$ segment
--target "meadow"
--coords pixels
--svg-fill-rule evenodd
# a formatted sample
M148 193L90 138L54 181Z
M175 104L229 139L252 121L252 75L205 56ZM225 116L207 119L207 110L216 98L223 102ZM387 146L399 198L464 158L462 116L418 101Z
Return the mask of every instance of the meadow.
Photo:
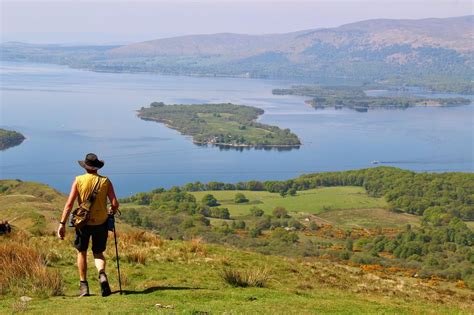
M372 208L385 207L387 203L381 198L377 198L369 197L362 187L325 187L322 188L300 191L294 196L288 196L282 197L280 194L263 191L218 191L190 192L195 196L197 200L201 200L204 195L211 194L217 199L222 206L228 208L231 214L235 216L240 215L248 215L250 209L255 206L263 210L269 215L276 206L287 208L288 212L303 212L317 214L328 211L346 209ZM234 200L236 193L243 193L250 202L242 203L235 203Z

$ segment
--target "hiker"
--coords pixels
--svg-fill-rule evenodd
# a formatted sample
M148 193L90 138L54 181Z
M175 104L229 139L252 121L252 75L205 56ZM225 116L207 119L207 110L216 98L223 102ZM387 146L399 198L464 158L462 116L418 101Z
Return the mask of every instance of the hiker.
M111 291L105 271L106 263L104 252L106 248L108 233L107 221L110 214L115 214L119 207L112 183L108 178L100 175L96 172L104 166L104 161L98 159L97 155L93 153L88 153L83 161L78 161L79 165L85 169L86 174L77 176L72 184L70 193L62 214L57 234L60 239L64 239L66 232L66 223L76 199L79 205L90 197L93 191L97 191L96 197L90 206L89 217L84 227L75 229L75 235L74 246L77 250L77 262L80 279L80 283L79 296L89 296L89 288L87 280L87 251L90 239L92 238L92 250L96 267L99 273L99 279L102 296L107 296L111 294ZM108 198L112 206L107 210L107 198Z

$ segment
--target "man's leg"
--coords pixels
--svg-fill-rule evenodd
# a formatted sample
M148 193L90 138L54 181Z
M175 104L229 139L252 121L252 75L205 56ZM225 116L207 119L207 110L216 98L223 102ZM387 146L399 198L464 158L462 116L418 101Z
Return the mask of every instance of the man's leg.
M87 279L87 251L78 251L77 258L77 263L79 272L80 280L79 296L89 296L89 289Z
M95 265L97 269L99 272L103 271L105 272L106 263L105 258L103 252L99 253L94 253L94 259Z
M80 280L81 281L87 281L87 251L78 251L77 258L77 264L79 272Z
M94 233L92 235L92 248L94 257L95 265L99 273L99 281L101 286L102 296L107 296L111 294L111 291L106 274L105 275L106 262L105 258L103 254L106 248L108 233L107 224L102 224L102 225L95 227Z

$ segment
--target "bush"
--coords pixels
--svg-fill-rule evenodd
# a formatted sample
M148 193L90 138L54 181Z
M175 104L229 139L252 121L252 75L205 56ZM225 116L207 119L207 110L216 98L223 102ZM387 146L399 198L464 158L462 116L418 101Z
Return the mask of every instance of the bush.
M246 225L245 221L241 220L237 221L233 221L232 224L232 228L239 229L245 229Z
M230 213L228 209L226 208L210 208L210 210L209 217L216 218L226 219L230 219Z
M240 193L237 193L234 198L234 202L237 203L245 203L249 201L250 200L246 198L244 194Z
M283 228L279 227L274 230L273 231L271 236L273 239L289 243L293 243L297 242L299 238L297 234L286 230Z
M273 211L273 216L277 217L278 218L284 218L288 217L288 213L286 209L283 207L275 207Z
M351 255L353 256L349 259L352 261L359 264L374 264L378 263L379 259L373 256L366 254L354 254L356 255Z
M210 207L217 206L219 205L216 198L211 194L207 194L203 196L202 200L201 200L203 204L208 206Z
M340 259L345 260L349 260L352 254L353 253L347 250L343 250L345 251L341 251L339 255Z
M303 229L304 226L297 220L293 218L289 220L288 225L290 227L294 228L295 230L299 230Z
M318 230L318 226L317 226L316 222L312 221L309 223L309 226L310 230L314 231Z
M259 217L263 216L264 212L265 211L261 209L254 206L255 207L253 207L249 210L251 214L252 215L256 217Z

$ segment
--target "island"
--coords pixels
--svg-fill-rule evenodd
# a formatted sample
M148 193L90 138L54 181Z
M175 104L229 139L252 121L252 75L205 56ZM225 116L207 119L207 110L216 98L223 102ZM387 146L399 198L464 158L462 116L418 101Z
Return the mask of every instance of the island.
M154 121L163 123L168 127L177 130L182 134L192 136L194 144L210 144L219 146L236 147L299 147L301 143L298 137L288 129L282 129L278 127L257 122L256 119L265 112L261 109L253 107L228 103L224 104L204 104L184 105L178 104L170 105L166 105L162 102L152 102L149 107L142 107L138 112L138 117L144 120Z
M272 92L275 95L294 95L312 97L312 99L307 100L306 103L317 109L332 107L339 109L344 107L353 109L361 112L365 112L373 108L406 108L416 106L448 106L467 105L471 103L469 99L460 97L448 98L422 98L407 94L391 96L368 96L365 91L368 87L336 86L327 87L319 86L312 86L300 85L284 89L273 89Z
M22 143L25 139L25 138L21 133L14 131L4 129L0 128L0 150L5 150L12 147L16 146Z

